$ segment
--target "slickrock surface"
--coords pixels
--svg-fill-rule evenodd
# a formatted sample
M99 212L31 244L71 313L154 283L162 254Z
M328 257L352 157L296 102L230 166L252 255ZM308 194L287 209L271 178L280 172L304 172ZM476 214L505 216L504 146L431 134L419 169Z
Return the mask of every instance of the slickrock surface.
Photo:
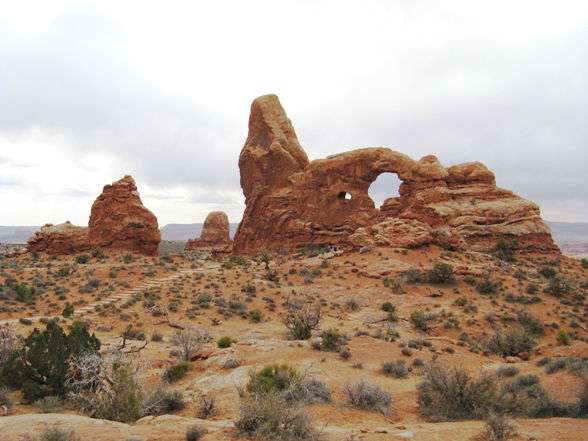
M433 244L471 250L488 251L501 239L517 239L521 248L539 251L559 251L553 242L549 228L541 218L539 207L534 203L496 186L494 174L478 161L444 168L435 156L426 156L417 161L399 152L386 148L364 148L331 156L310 162L298 141L294 130L276 95L258 97L252 104L249 125L249 135L239 157L241 184L246 200L246 209L235 238L234 251L241 253L256 252L264 248L299 247L309 243L323 243L348 248L367 246L415 247L427 244ZM368 195L369 186L381 174L387 172L396 173L402 182L398 197L389 197L379 209Z
M188 240L185 246L185 251L208 251L216 253L230 253L232 249L232 241L230 237L228 216L223 212L219 211L209 213L205 220L200 238Z
M72 225L69 221L58 225L46 224L28 240L28 251L39 251L51 254L69 254L92 250L98 248L124 250L152 256L158 254L157 247L161 240L157 219L153 213L143 206L134 179L128 175L110 185L104 186L102 194L93 202L88 228Z

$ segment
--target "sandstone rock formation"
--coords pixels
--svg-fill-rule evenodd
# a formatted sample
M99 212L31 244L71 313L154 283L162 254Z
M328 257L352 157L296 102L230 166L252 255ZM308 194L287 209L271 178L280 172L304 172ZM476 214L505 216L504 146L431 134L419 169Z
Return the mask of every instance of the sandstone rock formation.
M102 194L93 202L88 228L73 225L68 221L59 225L46 224L28 240L28 251L40 251L52 254L70 254L92 250L97 248L123 250L148 255L158 255L158 245L161 240L157 219L153 213L143 206L135 182L132 177L128 175L112 184L104 186Z
M289 247L296 248L311 243L327 244L347 248L368 246L416 247L427 244L435 244L464 249L488 251L500 240L516 239L522 248L549 251L559 251L553 242L549 228L542 219L537 205L495 185L495 175L479 162L461 164L444 168L435 156L426 156L417 161L401 153L385 148L364 148L331 156L310 162L298 141L295 132L276 95L258 97L252 104L249 125L249 134L239 158L241 184L246 200L246 209L235 238L234 248L237 253L253 253L265 248ZM379 209L368 195L369 186L381 174L386 172L396 173L402 182L399 190L400 196L388 198Z
M233 242L230 237L229 230L229 223L227 215L221 211L216 211L210 213L205 220L200 238L188 240L185 246L184 251L188 252L193 251L209 251L213 253L231 253Z

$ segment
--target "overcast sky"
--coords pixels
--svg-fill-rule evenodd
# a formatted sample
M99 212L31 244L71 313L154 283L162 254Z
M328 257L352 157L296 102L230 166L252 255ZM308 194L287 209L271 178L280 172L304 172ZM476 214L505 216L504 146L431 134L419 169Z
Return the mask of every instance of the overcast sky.
M417 158L433 153L446 166L479 159L495 173L498 185L540 204L545 220L588 222L588 1L504 1L336 0L158 1L3 1L0 10L0 225L35 225L67 221L86 226L92 203L104 185L131 173L137 182L143 202L164 224L202 222L210 210L225 210L232 222L239 222L245 204L239 184L238 155L246 137L250 102L257 96L273 92L279 96L311 160L360 147L385 146ZM377 181L374 199L397 195L397 183Z

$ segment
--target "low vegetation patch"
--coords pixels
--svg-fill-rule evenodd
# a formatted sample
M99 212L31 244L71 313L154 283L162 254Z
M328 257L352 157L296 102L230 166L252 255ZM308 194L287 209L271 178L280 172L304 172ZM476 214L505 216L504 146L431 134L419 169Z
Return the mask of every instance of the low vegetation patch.
M346 398L346 404L351 407L377 412L384 414L390 414L391 412L392 397L390 393L379 386L378 385L366 382L364 378L358 381L358 382L346 384L343 388L343 393Z

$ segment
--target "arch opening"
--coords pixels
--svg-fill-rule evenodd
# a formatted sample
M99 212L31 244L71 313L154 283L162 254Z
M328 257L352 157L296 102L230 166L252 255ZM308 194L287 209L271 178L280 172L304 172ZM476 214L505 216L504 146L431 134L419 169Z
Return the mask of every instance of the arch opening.
M347 192L343 191L337 195L338 199L346 200L350 200L352 195Z
M368 194L374 202L376 207L379 208L383 205L386 199L400 196L399 192L399 188L402 182L396 173L388 172L383 172L371 184L368 190Z

